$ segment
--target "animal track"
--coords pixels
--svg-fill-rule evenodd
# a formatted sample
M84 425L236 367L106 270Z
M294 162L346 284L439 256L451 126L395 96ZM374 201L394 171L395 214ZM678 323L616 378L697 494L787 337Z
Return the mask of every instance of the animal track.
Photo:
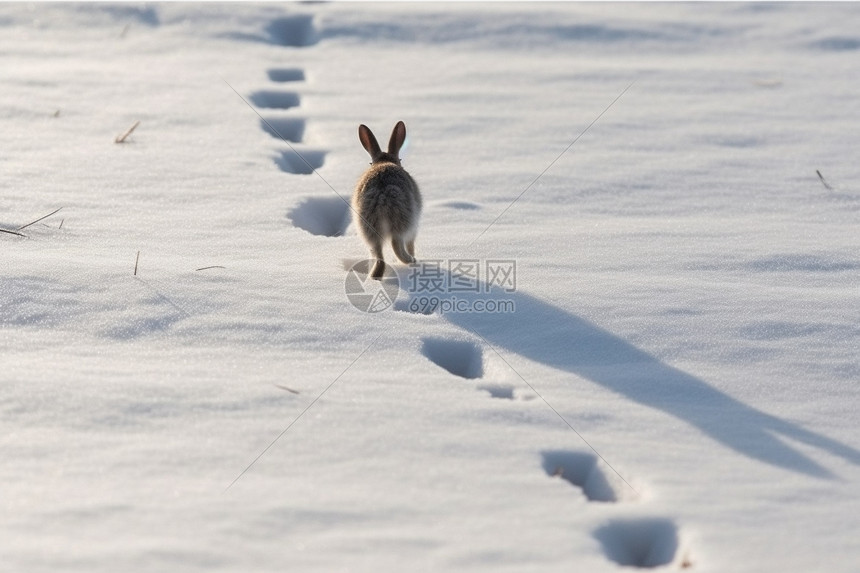
M600 542L607 557L620 565L641 568L654 568L672 563L678 550L679 543L677 527L671 520L660 518L647 518L631 520L613 520L594 531L594 537Z
M609 559L622 566L641 568L654 568L670 564L674 561L679 548L678 528L673 521L665 518L647 518L643 519L614 519L594 531L593 535L601 544L605 554ZM597 456L587 453L559 450L542 451L544 471L551 476L557 476L580 488L589 501L614 502L619 501L619 492L612 485L599 467ZM681 568L690 567L692 563L686 555L680 563Z
M339 197L306 198L287 212L287 218L297 227L317 236L336 237L344 234L350 223L349 205ZM317 35L313 25L313 15L294 15L273 20L265 29L272 43L282 46L303 47L317 43ZM327 151L320 150L296 149L290 145L288 150L279 150L273 158L280 171L290 174L302 175L311 174L323 166ZM260 128L273 137L288 143L302 143L305 134L306 120L302 118L288 117L261 117ZM250 94L248 101L257 108L285 110L298 107L302 100L297 92L274 89L263 89ZM299 82L306 80L304 69L293 67L267 69L268 80L278 83Z
M618 500L618 495L598 466L598 458L592 454L569 451L556 450L542 452L543 460L543 469L548 475L560 477L580 489L589 501L608 502L614 502Z
M433 205L441 207L458 210L478 210L482 208L479 204L468 201L460 200L445 200L434 203L436 204Z
M295 143L301 142L304 134L306 120L299 118L271 118L261 119L261 125L262 129L277 139Z
M480 347L471 342L436 338L423 338L422 354L438 366L457 376L468 379L480 378L483 374L483 356Z
M260 90L250 95L249 100L253 105L259 108L276 109L287 109L299 106L300 102L299 95L293 92L288 92L272 90Z
M311 174L323 165L326 152L322 151L308 150L297 151L293 149L282 151L275 158L275 162L282 171L293 174Z
M302 201L288 212L287 216L295 226L315 235L330 237L343 236L350 223L350 212L349 205L339 197L326 197L324 198L308 198Z
M672 520L658 518L611 520L593 532L593 537L600 543L607 558L622 566L649 568L670 564L674 561L679 548L678 529ZM590 502L617 502L619 495L599 466L598 457L589 453L559 450L542 451L543 468L547 475L560 477L580 489ZM295 226L316 236L337 237L344 235L350 223L350 207L341 197L314 197L302 199L288 211L286 216ZM480 346L470 341L425 337L422 341L421 353L439 367L463 379L478 379L484 376L484 356ZM269 41L283 47L304 47L316 44L319 38L311 15L294 15L273 20L266 28ZM283 172L291 174L311 174L324 165L326 150L279 150L273 160ZM305 134L306 119L291 117L266 117L260 124L262 129L273 137L292 143L301 143ZM247 100L258 109L287 110L302 105L299 93L275 89L262 89L251 94ZM268 80L277 84L306 81L305 72L300 68L283 67L267 69ZM514 386L489 383L477 386L492 398L510 400L519 399ZM438 303L417 304L408 300L395 302L394 309L430 315L437 310ZM481 204L455 199L437 201L432 206L461 211L482 210ZM177 318L167 316L136 329L144 332L169 328ZM137 331L114 333L119 336L133 337Z
M477 388L488 392L492 398L514 400L514 387L505 385L482 385Z
M268 70L268 76L271 81L280 83L289 82L297 82L305 80L305 74L303 69L297 68L276 68Z
M513 386L500 384L485 384L477 387L477 389L488 392L491 398L498 399L502 399L522 401L528 401L534 399L534 395L527 392L523 393Z
M860 40L850 37L829 37L813 43L812 42L811 47L826 51L843 52L860 50Z
M288 47L304 47L313 45L318 42L318 35L313 25L313 15L294 15L276 19L267 26L266 30L272 42L278 45Z

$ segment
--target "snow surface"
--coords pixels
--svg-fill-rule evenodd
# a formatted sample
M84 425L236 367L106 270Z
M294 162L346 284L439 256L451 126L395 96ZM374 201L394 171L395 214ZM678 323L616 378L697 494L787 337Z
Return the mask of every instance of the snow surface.
M860 560L860 437L857 432L860 331L860 99L860 4L646 4L198 4L2 4L0 17L0 228L12 231L60 207L61 212L0 239L0 565L3 571L612 571L624 566L715 571L857 571ZM367 256L343 202L368 161L355 129L366 122L382 140L402 118L412 141L403 163L421 186L426 202L416 251L420 260L516 260L516 291L478 294L485 300L515 302L514 313L425 313L420 293L402 292L393 309L374 314L357 311L343 294L347 268ZM123 145L113 141L139 119L140 124ZM402 286L411 270L397 264Z

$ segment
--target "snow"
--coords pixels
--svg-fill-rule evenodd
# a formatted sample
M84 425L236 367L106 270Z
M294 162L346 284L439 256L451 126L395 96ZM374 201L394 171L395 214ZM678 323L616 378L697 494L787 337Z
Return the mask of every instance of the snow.
M0 559L8 571L402 571L607 571L640 566L707 571L855 571L860 553L860 440L857 436L860 320L860 166L854 156L860 131L858 5L848 4L104 4L0 5L0 228L13 231L59 207L60 212L0 239ZM365 122L383 139L402 118L411 141L403 163L421 187L425 202L414 270L396 263L401 292L392 309L359 312L344 295L347 270L367 256L344 202L369 160L358 141L357 125ZM482 270L477 293L406 292L419 270L431 273L449 286L464 283L447 261L476 261ZM515 261L515 288L494 282L486 264ZM453 312L455 303L511 305L499 312ZM123 145L113 141L137 120L140 124Z

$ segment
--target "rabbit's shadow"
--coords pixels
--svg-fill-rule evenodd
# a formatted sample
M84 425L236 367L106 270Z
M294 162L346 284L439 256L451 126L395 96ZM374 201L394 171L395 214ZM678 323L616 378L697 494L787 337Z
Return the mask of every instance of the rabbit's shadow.
M836 455L856 465L860 465L860 451L837 441L751 407L724 393L697 377L667 364L616 335L566 310L520 291L506 292L478 280L476 293L457 292L461 313L450 308L441 314L447 321L476 335L494 347L576 375L609 389L637 403L662 411L690 424L724 445L750 458L807 475L823 478L833 478L832 473L780 438L786 438ZM395 310L428 314L425 302L432 296L411 290L407 277L401 276L401 288L408 292L395 303ZM474 301L494 301L494 307L506 312L474 312ZM443 277L450 286L457 277L443 270ZM521 375L529 379L528 371L520 371ZM435 297L441 301L448 294Z

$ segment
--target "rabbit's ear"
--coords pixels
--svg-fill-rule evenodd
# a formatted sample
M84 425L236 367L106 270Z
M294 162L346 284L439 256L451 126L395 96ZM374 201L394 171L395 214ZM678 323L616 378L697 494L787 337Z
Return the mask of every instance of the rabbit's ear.
M394 128L392 132L388 147L388 153L396 157L398 156L399 152L405 141L406 137L406 128L403 121L399 121Z
M381 150L377 141L374 135L368 127L363 124L359 126L359 138L361 143L364 148L370 155L372 159L376 159L381 154Z

